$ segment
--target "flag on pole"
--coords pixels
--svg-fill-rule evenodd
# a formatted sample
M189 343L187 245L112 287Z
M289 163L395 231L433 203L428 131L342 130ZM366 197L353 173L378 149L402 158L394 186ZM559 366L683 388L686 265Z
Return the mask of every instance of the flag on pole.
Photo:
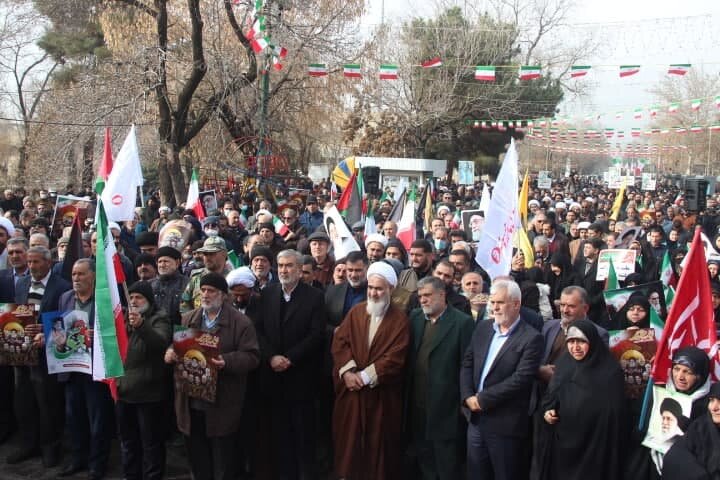
M395 65L384 64L380 66L379 73L379 78L382 80L394 80L398 79L398 67L399 66Z
M518 156L514 139L511 138L511 143L502 165L496 181L496 187L488 209L485 214L486 221L478 245L476 256L477 263L487 272L491 279L501 275L507 275L510 271L512 256L512 242L515 231L521 226L518 210L518 197L517 193L518 179Z
M415 223L416 194L414 188L407 196L407 201L403 209L401 219L397 222L398 228L397 237L409 252L412 243L414 242L416 234Z
M272 221L274 229L276 234L283 236L287 234L289 230L289 229L281 219L275 215L273 215Z
M107 179L101 198L105 207L106 214L109 221L131 221L135 215L134 211L136 203L138 188L144 184L134 124L130 130L115 160L115 164Z
M664 285L669 286L675 287L677 283L677 279L671 263L669 251L666 250L665 254L663 256L660 272L660 279Z
M263 50L269 46L269 41L264 37L260 37L258 38L254 38L250 40L251 46L253 50L256 54L260 54Z
M529 182L529 178L528 173L526 168L526 170L519 196L518 203L518 207L521 223L523 228L527 228L528 212L528 204Z
M69 237L70 237L63 260L62 277L71 282L72 273L72 269L76 260L84 257L84 253L82 239L82 227L80 223L80 217L76 209Z
M666 383L672 366L672 357L677 350L686 346L695 346L707 352L711 360L711 373L715 379L720 378L720 364L718 360L714 319L709 276L703 273L707 268L700 227L696 227L694 236L672 305L667 317L662 337L658 345L651 377L658 383Z
M530 241L525 228L522 227L517 230L516 235L516 244L519 249L523 252L524 260L524 264L527 269L534 268L534 249Z
M614 201L613 205L611 209L611 213L610 218L613 220L617 221L618 216L624 199L625 187L626 187L624 179L623 182Z
M481 81L494 81L496 78L496 66L476 66L475 75L475 79Z
M112 148L111 141L111 137L110 128L106 126L105 131L104 140L103 157L101 161L99 172L99 177L106 181L111 173L113 166Z
M402 192L399 198L395 200L395 202L387 219L393 221L397 223L400 221L404 214L405 205L407 201L407 188L403 188Z
M123 363L127 352L128 341L118 288L118 278L116 274L116 266L120 262L116 251L113 237L110 231L102 199L97 204L96 218L97 232L96 257L96 274L94 298L95 302L95 310L93 344L92 352L93 356L92 368L94 381L108 381L114 399L118 399L114 379L124 375Z
M437 56L433 58L422 62L422 67L425 68L436 68L441 66L442 65L442 61L440 56Z
M541 66L535 66L521 65L519 72L519 80L529 80L536 79L541 77Z
M581 77L587 75L591 68L590 66L585 66L573 65L571 68L571 78L576 78Z
M487 218L488 210L490 207L491 196L488 183L483 183L483 189L480 200L479 209L484 212L485 217Z
M349 78L362 78L361 70L361 66L358 64L345 64L343 70L344 77Z
M630 76L636 74L640 71L640 66L638 65L622 65L621 67L620 65L619 75L621 78Z
M616 271L614 267L614 262L611 256L609 259L609 265L608 274L606 278L605 286L604 290L606 291L619 289L620 286Z
M309 76L316 77L328 76L328 70L326 64L314 63L316 64L309 64L308 68L308 72Z
M206 217L204 209L199 197L199 185L197 171L193 169L190 183L188 193L186 204L186 209L190 209L194 211L198 220L202 220Z
M668 70L668 74L683 76L684 75L688 72L691 67L691 64L671 64Z

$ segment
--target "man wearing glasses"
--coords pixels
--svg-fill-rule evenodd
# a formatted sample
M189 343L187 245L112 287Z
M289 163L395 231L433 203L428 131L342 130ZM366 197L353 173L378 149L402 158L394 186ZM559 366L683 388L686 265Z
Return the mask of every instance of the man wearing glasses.
M280 207L280 214L282 220L289 230L283 237L285 244L285 248L296 250L300 240L307 237L308 232L305 226L299 221L298 212L294 204L287 204Z

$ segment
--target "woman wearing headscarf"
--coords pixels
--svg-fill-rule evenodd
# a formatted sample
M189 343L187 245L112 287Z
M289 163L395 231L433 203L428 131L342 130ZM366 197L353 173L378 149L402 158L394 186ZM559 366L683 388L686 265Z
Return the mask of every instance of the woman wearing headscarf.
M700 417L693 421L687 431L670 449L664 457L662 476L663 480L720 480L720 384L716 383L711 386L709 391L707 408Z
M572 267L570 259L564 252L557 252L550 258L550 270L547 276L545 283L549 285L550 289L550 300L553 310L553 318L560 318L559 303L561 293L566 287L579 284L579 280L575 271Z
M548 452L540 462L541 470L540 478L571 480L599 480L620 478L622 446L625 436L624 399L624 380L620 366L600 337L595 326L591 321L583 319L573 323L568 330L566 337L567 352L562 355L556 364L556 369L543 400L544 420L553 427L552 437Z
M637 328L650 328L650 303L646 296L641 292L634 292L628 299L624 306L614 315L613 330L623 330L634 327Z

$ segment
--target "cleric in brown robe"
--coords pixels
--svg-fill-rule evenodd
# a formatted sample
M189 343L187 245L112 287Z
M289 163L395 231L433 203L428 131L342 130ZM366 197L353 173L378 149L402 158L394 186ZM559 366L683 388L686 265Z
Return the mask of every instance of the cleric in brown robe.
M332 342L333 376L336 397L333 415L333 430L335 446L335 466L337 477L352 480L378 480L399 478L402 466L402 450L401 433L403 377L410 336L408 319L404 313L389 302L392 290L397 284L397 277L393 268L385 262L376 262L368 268L367 302L361 303L352 308L336 331Z

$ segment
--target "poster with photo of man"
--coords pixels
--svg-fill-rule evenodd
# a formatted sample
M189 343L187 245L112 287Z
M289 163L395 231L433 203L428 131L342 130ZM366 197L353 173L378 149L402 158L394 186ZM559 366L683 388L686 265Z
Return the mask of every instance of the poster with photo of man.
M692 407L692 397L683 393L671 391L662 386L653 386L653 403L647 435L642 443L647 447L660 453L665 454L678 438L683 436L690 422Z
M215 189L206 191L199 192L199 196L203 206L206 216L210 216L212 212L218 210L218 203Z
M48 373L52 374L72 372L84 373L90 375L92 374L92 356L90 331L87 312L78 310L64 312L48 312L42 314L43 329L45 337L45 351L47 362Z
M475 242L479 241L484 226L485 220L484 211L477 209L479 210L462 210L461 215L462 223L468 240Z
M458 185L474 185L474 176L475 178L474 169L475 165L473 161L458 161Z

